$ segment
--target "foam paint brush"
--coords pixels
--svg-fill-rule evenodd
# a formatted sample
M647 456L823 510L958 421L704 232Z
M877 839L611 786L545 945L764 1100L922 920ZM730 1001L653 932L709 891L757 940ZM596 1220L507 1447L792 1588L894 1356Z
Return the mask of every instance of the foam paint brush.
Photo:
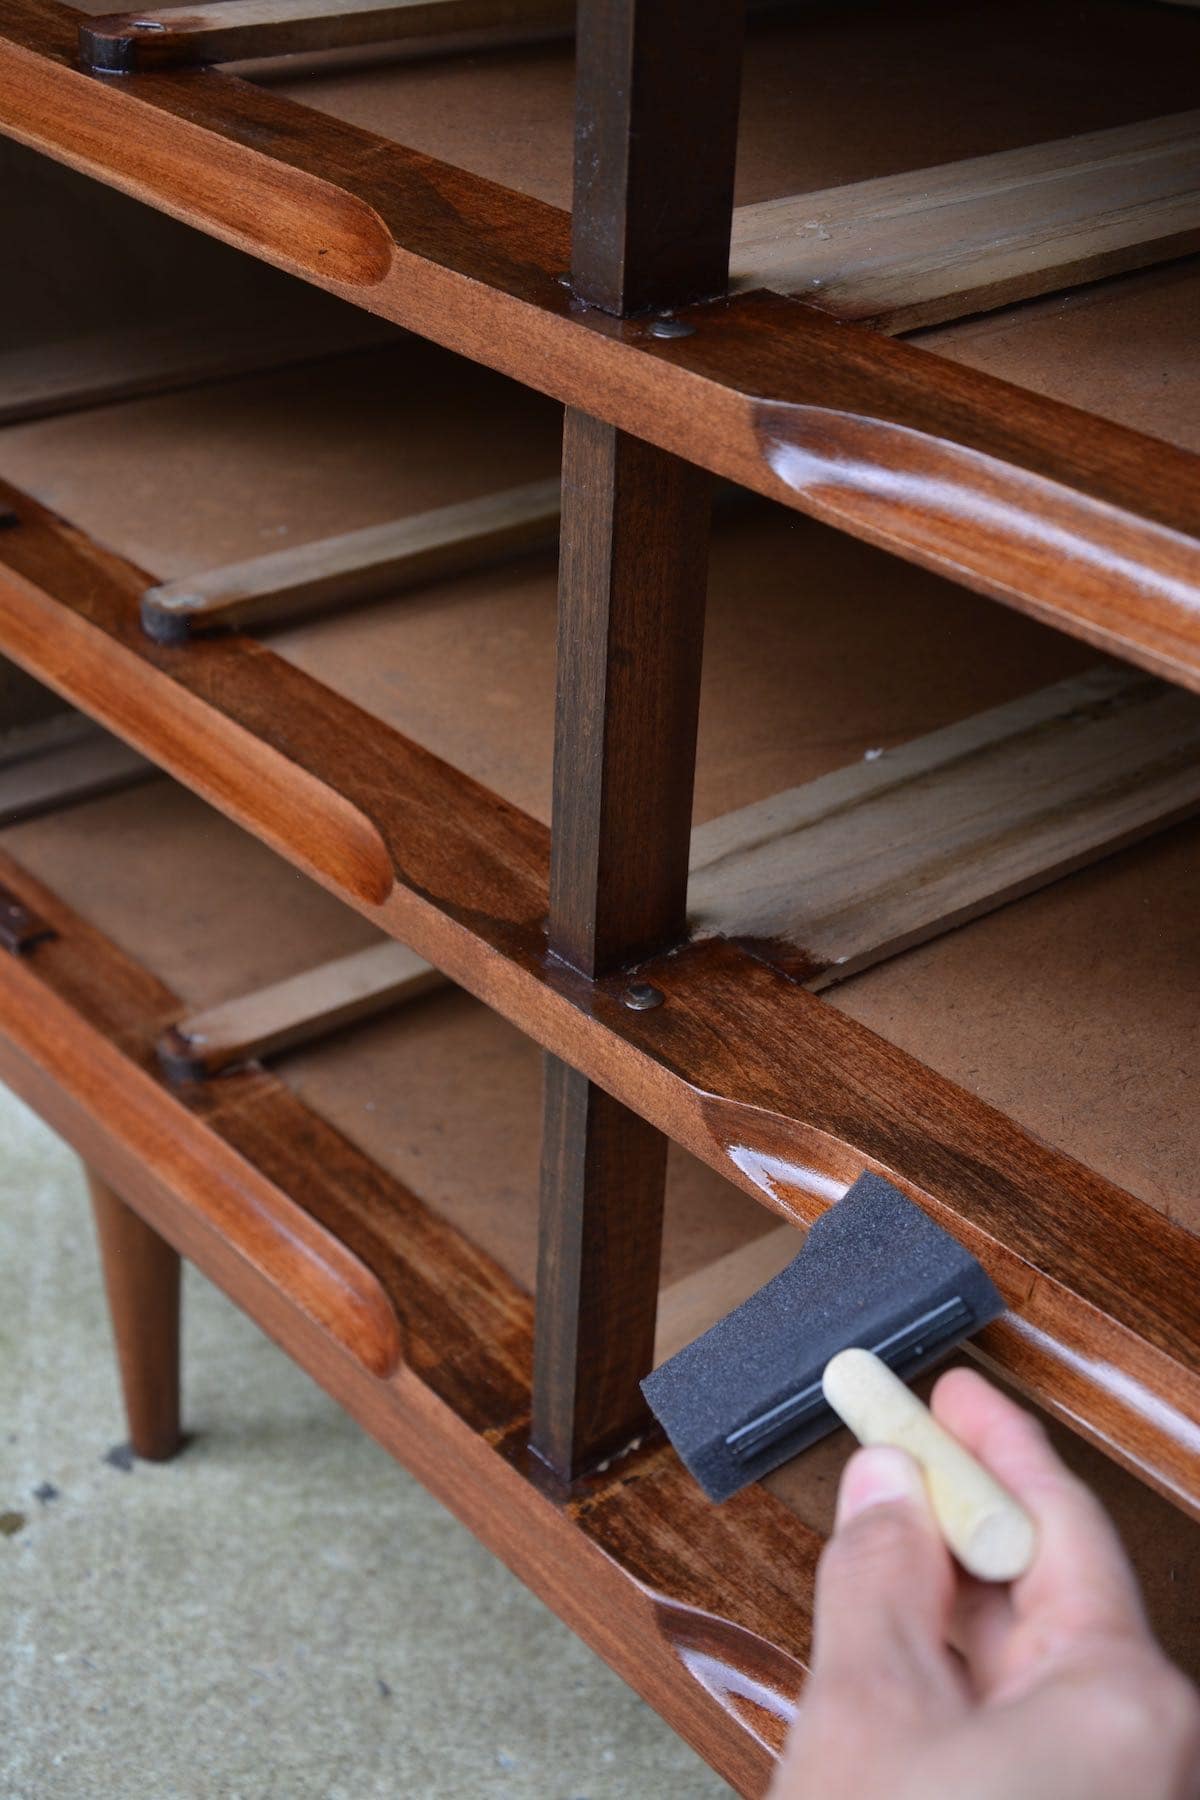
M849 1348L867 1350L903 1382L910 1382L1004 1310L1003 1300L978 1261L901 1192L881 1178L866 1172L810 1229L797 1257L765 1286L643 1381L646 1398L686 1465L712 1500L725 1500L835 1429L841 1421L822 1387L826 1366Z

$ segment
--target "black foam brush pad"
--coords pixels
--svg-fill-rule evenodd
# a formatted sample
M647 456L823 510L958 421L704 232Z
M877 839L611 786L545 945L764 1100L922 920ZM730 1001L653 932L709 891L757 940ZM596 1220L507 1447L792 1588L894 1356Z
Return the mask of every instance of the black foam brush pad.
M757 1292L641 1383L648 1403L683 1461L711 1499L724 1500L830 1432L840 1423L824 1402L820 1381L827 1361L844 1348L863 1347L874 1351L905 1380L915 1377L1004 1310L1004 1303L987 1274L962 1245L887 1181L866 1172L811 1228L796 1259Z

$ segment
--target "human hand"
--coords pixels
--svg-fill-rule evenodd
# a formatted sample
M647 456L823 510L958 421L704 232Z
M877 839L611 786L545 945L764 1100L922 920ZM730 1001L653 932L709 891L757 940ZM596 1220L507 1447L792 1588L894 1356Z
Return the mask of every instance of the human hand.
M1022 1502L1038 1524L1038 1549L1029 1572L1009 1588L977 1584L959 1571L940 1539L917 1466L903 1451L880 1447L857 1451L843 1473L835 1528L818 1570L813 1668L770 1800L1174 1800L1200 1797L1200 1697L1157 1647L1146 1623L1137 1584L1115 1531L1096 1499L1063 1466L1038 1423L971 1370L957 1368L940 1378L931 1400L935 1416Z

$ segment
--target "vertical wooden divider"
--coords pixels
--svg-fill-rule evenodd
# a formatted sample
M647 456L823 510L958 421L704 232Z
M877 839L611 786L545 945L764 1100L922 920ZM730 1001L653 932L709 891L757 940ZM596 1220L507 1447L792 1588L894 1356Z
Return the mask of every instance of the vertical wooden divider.
M585 414L568 409L564 437L549 942L552 952L595 979L660 951L683 937L708 554L709 484L706 473ZM742 36L742 0L581 0L578 23L573 285L578 299L621 316L723 293L727 280ZM652 1365L667 1145L660 1133L568 1065L548 1056L546 1065L531 1446L562 1480L571 1481L628 1443L647 1422L638 1382Z

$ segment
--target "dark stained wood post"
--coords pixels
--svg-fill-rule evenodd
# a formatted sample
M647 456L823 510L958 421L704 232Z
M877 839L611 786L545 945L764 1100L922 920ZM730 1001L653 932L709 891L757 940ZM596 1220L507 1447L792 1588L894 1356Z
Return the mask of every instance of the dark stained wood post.
M683 936L708 554L709 483L704 472L583 413L567 409L564 443L549 946L565 961L596 979L662 950ZM588 304L622 316L721 294L726 289L741 60L742 0L580 0L572 286ZM663 1136L569 1066L551 1057L546 1067L532 1429L532 1447L567 1482L628 1443L647 1422L638 1382L652 1365L667 1149Z
M181 1446L179 1376L181 1259L174 1249L89 1168L87 1174L123 1390L131 1446L137 1456L157 1462L171 1458Z
M743 33L743 0L579 0L576 37L577 90L572 243L572 285L581 300L621 316L678 306L725 292L727 283Z

